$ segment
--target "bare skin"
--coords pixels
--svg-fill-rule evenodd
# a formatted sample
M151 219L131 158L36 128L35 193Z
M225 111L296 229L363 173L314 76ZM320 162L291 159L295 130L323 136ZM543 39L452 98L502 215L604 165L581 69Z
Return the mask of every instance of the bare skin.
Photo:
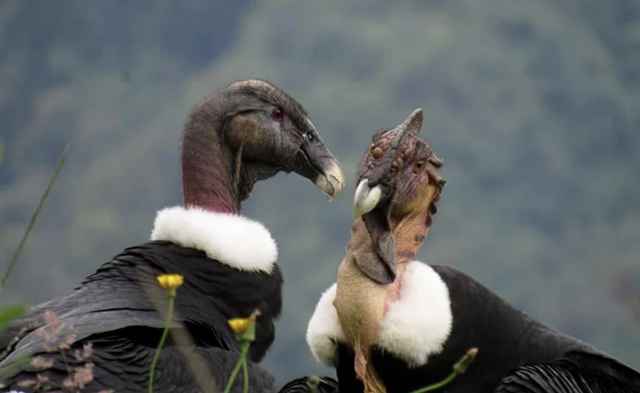
M335 200L344 187L344 178L339 163L325 146L302 106L275 86L266 82L257 80L246 80L234 83L208 97L195 107L186 120L182 140L182 180L185 205L223 213L239 214L243 203L249 196L256 182L270 178L279 172L294 172L309 179Z
M428 233L429 229L426 224L426 216L431 199L426 198L419 201L427 204L422 210L426 214L404 218L397 222L392 222L398 257L396 278L392 284L382 285L371 280L355 265L355 260L364 255L375 252L367 229L361 218L353 225L351 240L347 248L347 252L338 269L337 292L334 304L337 310L340 322L347 339L355 349L356 355L355 371L358 376L365 384L367 392L386 392L373 367L368 367L369 350L376 342L380 324L391 304L399 299L403 274L408 264L414 259ZM434 186L430 186L430 194L433 195Z
M400 298L402 278L407 265L414 260L428 234L432 215L435 211L434 205L438 198L444 181L437 172L437 167L441 164L424 141L415 136L407 135L398 150L377 151L376 137L368 154L372 160L358 178L363 179L377 167L376 178L388 175L379 169L390 161L389 169L393 168L391 182L393 191L377 204L382 211L375 211L368 214L387 214L393 239L395 243L395 278L389 283L376 282L366 272L368 266L380 262L373 237L362 217L357 219L352 227L351 237L346 249L346 254L338 269L336 297L334 301L340 323L346 337L356 352L354 368L358 377L365 384L365 392L381 393L387 391L369 362L371 347L376 343L382 321L390 306ZM436 165L428 164L432 154ZM383 141L385 135L381 134L378 139ZM369 159L366 155L363 164Z

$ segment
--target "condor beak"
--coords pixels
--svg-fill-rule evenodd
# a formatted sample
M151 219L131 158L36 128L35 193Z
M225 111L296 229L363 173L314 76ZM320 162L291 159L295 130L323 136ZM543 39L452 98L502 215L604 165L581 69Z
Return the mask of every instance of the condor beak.
M300 148L296 156L294 171L299 174L309 179L327 195L330 197L330 202L334 200L340 195L344 188L345 184L345 178L339 162L321 142L314 146L304 145Z
M382 188L378 185L372 188L369 185L369 180L365 178L366 179L361 180L356 189L354 197L354 220L356 220L360 217L376 208L382 197Z
M333 159L326 162L322 168L314 183L326 194L330 197L330 202L334 201L341 193L345 185L345 180L343 172L337 160Z

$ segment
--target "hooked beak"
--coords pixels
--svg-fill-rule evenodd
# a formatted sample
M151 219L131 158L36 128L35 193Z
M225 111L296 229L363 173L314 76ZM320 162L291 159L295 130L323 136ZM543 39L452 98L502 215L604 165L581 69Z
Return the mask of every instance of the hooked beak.
M337 160L334 159L327 162L321 170L314 183L326 194L330 197L330 202L334 201L341 193L345 185L345 179L341 168Z
M369 185L369 180L365 178L358 185L355 192L353 209L354 215L354 220L356 220L360 217L376 208L382 197L382 188L378 185L372 188Z
M297 173L309 179L327 195L330 197L330 202L336 199L341 193L345 185L345 178L339 162L322 143L310 146L305 143L301 146L296 156L295 164L293 170Z

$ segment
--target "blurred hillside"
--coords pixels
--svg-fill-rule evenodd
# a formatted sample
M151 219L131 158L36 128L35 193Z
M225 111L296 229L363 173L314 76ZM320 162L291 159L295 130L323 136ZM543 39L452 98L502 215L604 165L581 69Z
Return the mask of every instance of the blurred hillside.
M350 186L332 205L307 179L282 175L258 185L244 212L262 221L277 239L286 282L285 306L276 341L264 364L275 372L281 383L300 374L331 372L314 363L304 341L306 324L320 293L332 283L349 235L355 169L375 130L397 124L418 106L425 110L425 135L445 162L443 173L448 181L434 228L419 258L425 262L447 264L460 268L542 321L594 344L634 366L640 368L640 328L612 295L607 272L611 266L640 281L640 0L549 0L535 1L413 0L399 3L377 0L324 3L289 0L224 2L186 1L33 2L4 0L0 4L0 132L5 158L0 170L0 267L5 268L65 144L72 139L73 148L6 292L6 301L25 300L33 304L63 293L123 248L148 239L156 209L181 203L178 149L182 121L191 107L203 97L234 80L255 76L273 81L303 103L328 146L344 165Z

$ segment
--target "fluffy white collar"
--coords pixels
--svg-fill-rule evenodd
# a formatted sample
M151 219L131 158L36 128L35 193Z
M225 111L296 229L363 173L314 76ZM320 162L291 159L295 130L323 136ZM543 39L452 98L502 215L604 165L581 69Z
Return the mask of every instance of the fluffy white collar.
M239 270L254 272L258 271L271 273L278 256L277 246L269 231L260 223L239 215L220 213L209 211L199 208L187 208L180 206L176 206L158 210L151 236L151 240L162 240L169 241L184 247L194 248L205 252L208 257Z
M448 288L440 276L430 266L414 260L407 267L403 275L399 300L392 304L382 321L376 344L382 349L404 360L409 367L418 367L426 364L430 355L434 355L441 352L451 332L453 319ZM346 343L346 338L341 328L333 302L337 287L335 283L323 293L309 322L306 336L309 347L316 360L328 366L333 366L338 343Z

